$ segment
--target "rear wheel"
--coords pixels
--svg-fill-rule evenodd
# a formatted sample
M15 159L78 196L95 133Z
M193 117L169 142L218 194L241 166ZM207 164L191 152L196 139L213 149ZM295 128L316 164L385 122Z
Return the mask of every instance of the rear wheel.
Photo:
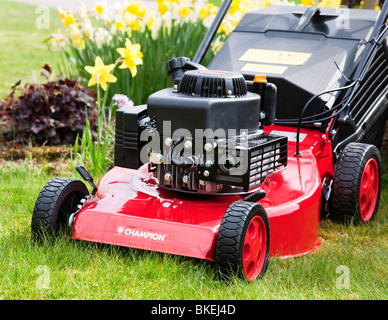
M270 243L270 234L268 218L264 208L259 204L241 201L233 202L226 212L221 223L216 244L216 263L220 268L222 273L226 275L237 274L240 278L252 281L263 276L267 268L268 262Z
M58 177L51 180L44 186L39 194L34 207L31 223L31 235L33 240L37 241L41 240L46 236L56 236L62 232L69 234L71 231L68 222L71 214L79 210L78 206L83 198L89 193L87 188L84 183L78 180L67 178Z
M374 219L378 210L381 189L382 167L380 154L376 146L362 143L349 143L341 153L336 167L332 191L331 208L331 217L336 221L344 223L348 223L352 221L356 224L366 223Z

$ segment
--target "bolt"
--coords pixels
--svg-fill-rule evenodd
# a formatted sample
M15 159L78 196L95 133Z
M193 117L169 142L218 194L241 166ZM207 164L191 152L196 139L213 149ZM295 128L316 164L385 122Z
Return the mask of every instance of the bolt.
M206 143L204 146L205 151L209 152L213 150L213 145L210 143Z
M172 176L171 173L167 173L164 175L164 179L166 182L170 182L172 180Z
M209 160L205 162L205 166L207 167L211 167L213 165L212 161Z
M192 147L192 142L188 140L184 143L184 147L187 149L191 149Z
M151 162L155 164L162 164L164 159L162 154L151 153L150 158L150 162Z
M171 146L173 142L174 141L170 138L166 138L165 141L165 145L167 146Z

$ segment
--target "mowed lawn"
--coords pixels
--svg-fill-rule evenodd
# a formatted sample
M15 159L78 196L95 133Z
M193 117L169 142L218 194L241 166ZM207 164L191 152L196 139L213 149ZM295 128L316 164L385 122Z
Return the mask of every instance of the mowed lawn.
M226 282L219 279L213 263L190 258L126 248L100 245L61 238L56 242L37 245L31 242L30 235L31 215L37 195L46 182L56 175L79 178L69 169L64 168L58 171L58 167L49 163L35 165L33 160L25 160L21 164L9 163L4 165L0 173L0 245L0 299L192 299L196 300L209 299L226 300L285 299L387 299L388 232L387 213L388 203L387 184L386 180L380 211L377 220L366 226L343 226L327 220L321 222L320 235L322 244L316 251L308 255L291 259L271 258L266 275L262 279L251 283L247 283L236 278Z
M56 242L37 245L30 241L30 229L31 215L37 195L46 182L57 175L78 178L64 160L64 165L47 161L38 162L31 158L18 162L0 161L0 299L203 299L253 300L258 299L370 299L386 300L388 296L387 276L388 256L388 172L386 146L384 146L385 173L379 213L377 219L367 226L344 226L325 220L321 222L320 237L323 243L316 251L308 255L292 259L271 258L265 278L249 284L236 278L226 282L218 279L213 263L189 258L112 246L106 246L60 238ZM31 81L45 63L53 64L53 59L42 40L46 38L61 25L56 10L50 10L51 21L50 30L40 30L35 27L36 14L35 7L0 0L0 97L5 97L14 83L20 79Z
M48 10L48 15L42 16L45 12L41 11L35 6L14 2L0 0L0 99L8 96L13 85L20 80L25 84L31 81L42 81L40 74L41 68L46 63L54 67L54 59L43 40L48 38L55 31L62 26L59 16L58 11L52 9ZM49 29L45 29L48 25Z

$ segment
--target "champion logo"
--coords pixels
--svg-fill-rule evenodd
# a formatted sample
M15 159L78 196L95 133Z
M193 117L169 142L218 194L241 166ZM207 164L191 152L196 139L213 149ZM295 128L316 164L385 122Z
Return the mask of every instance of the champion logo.
M153 240L158 241L165 241L166 235L156 233L142 230L138 230L129 228L126 228L122 226L118 226L117 231L118 235L124 234L127 236L137 237L140 238Z
M118 234L121 235L125 230L125 228L121 226L119 226L117 230Z

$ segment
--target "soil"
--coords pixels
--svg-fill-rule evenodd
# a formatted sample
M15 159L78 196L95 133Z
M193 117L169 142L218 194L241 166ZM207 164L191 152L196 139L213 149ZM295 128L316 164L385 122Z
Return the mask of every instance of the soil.
M11 161L16 160L32 158L36 159L38 161L42 161L64 160L70 158L70 147L66 146L50 146L28 147L21 147L9 146L5 145L0 145L0 159Z
M70 156L71 152L69 146L50 146L28 147L24 147L16 146L4 143L0 143L0 170L6 167L11 169L26 166L44 168L45 171L55 175L70 172L71 168L70 161Z

